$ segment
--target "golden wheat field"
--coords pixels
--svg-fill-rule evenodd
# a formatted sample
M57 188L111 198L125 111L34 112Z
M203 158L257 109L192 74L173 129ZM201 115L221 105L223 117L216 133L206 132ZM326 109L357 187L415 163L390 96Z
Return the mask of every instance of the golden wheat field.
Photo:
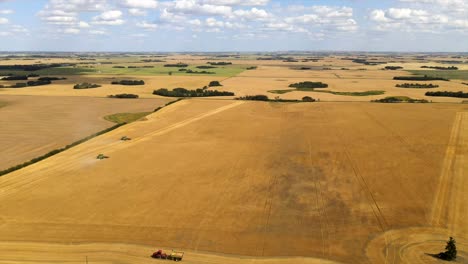
M282 55L291 56L284 60L271 55L241 54L218 56L214 54L166 54L153 57L131 54L124 56L106 55L86 59L70 56L47 58L3 60L0 65L22 65L52 63L75 65L46 69L28 81L47 76L67 78L46 85L11 88L14 83L26 81L0 80L0 171L32 159L114 125L103 118L112 114L150 112L146 117L111 131L38 162L0 177L0 264L79 263L109 264L166 263L149 257L157 249L185 251L183 262L190 264L275 264L446 263L432 256L442 251L449 236L456 237L458 249L457 263L468 263L468 181L468 106L465 98L425 96L428 91L468 92L467 64L446 55L435 56L374 54ZM412 82L393 80L394 76L409 76L426 65L447 67L446 60L456 60L459 71L433 71L451 80L423 81L440 86L436 88L396 88L397 84ZM153 91L162 88L198 89L208 85L212 81L219 81L222 85L205 89L234 92L234 96L198 98L189 98L167 105L178 98L154 95ZM329 87L306 91L291 90L290 84L306 81L326 83ZM425 99L429 103L370 103L389 96ZM299 102L258 102L233 99L249 95L266 95L271 99L291 99ZM187 63L187 69L215 71L211 73L191 73L164 68L167 63ZM131 86L110 84L117 80L143 80L145 85ZM101 88L73 89L79 83L99 84ZM138 99L106 98L117 94L138 95ZM232 62L215 68L196 68L214 62ZM357 58L382 63L378 65L364 65L353 60ZM304 95L320 100L313 103L301 102ZM403 70L384 70L384 66L402 66ZM377 95L354 95L369 91L382 91ZM0 77L18 74L0 71Z
M443 244L448 234L456 235L460 247L459 260L465 260L467 201L464 191L466 164L467 108L462 105L439 104L415 105L387 105L359 103L284 104L207 100L188 100L177 103L149 116L146 120L127 125L48 159L0 178L0 201L2 241L0 251L6 261L16 259L14 252L24 252L30 249L38 254L21 253L20 261L82 261L81 256L88 255L102 262L117 258L124 263L138 263L147 257L151 246L187 250L186 263L231 262L236 261L236 255L257 257L242 259L247 263L314 263L314 258L344 263L409 263L406 258L413 253L422 264L437 260L421 252L431 253ZM99 152L109 156L105 161L95 159ZM119 141L122 134L131 137L131 141ZM203 252L216 252L230 255L211 255ZM104 248L96 253L94 248Z

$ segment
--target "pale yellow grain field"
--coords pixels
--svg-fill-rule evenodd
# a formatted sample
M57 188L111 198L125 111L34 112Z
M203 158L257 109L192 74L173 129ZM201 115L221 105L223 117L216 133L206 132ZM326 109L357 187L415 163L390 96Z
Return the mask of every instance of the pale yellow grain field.
M183 262L193 263L439 263L426 253L437 253L442 250L449 235L457 237L460 263L468 261L467 194L461 186L466 186L468 121L467 106L460 104L391 104L343 103L288 104L215 100L184 100L149 116L146 121L132 123L38 163L0 178L0 263L84 263L86 255L91 263L157 263L148 257L157 248L187 250ZM95 159L99 152L109 156L105 161ZM124 142L119 140L124 134L134 140Z
M7 104L0 108L0 144L2 148L0 152L0 170L28 161L55 149L64 147L73 142L110 127L114 124L102 118L106 115L130 112L151 112L156 108L170 101L170 99L146 99L134 100L130 102L118 99L71 97L29 96L0 95L0 101Z

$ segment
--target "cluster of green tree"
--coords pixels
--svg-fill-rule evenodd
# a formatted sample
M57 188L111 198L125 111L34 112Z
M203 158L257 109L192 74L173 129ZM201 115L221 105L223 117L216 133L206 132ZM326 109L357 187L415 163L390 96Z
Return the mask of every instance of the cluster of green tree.
M155 62L166 62L164 60L154 59L144 59L140 61L148 63Z
M276 60L286 61L289 60L293 60L295 59L291 57L279 56L273 56L269 57L258 57L257 60L263 60L267 61Z
M297 60L292 58L288 58L288 59L282 61L285 62L300 62Z
M269 99L269 97L265 95L248 95L246 96L235 98L237 100L241 100L258 101L277 102L300 102L300 100L292 99L282 99L278 97L276 97L273 99ZM313 98L308 96L306 96L302 98L302 102L313 102L317 101Z
M446 91L437 91L433 92L426 92L425 95L428 96L445 97L449 97L464 98L468 98L468 93L461 91L456 92Z
M24 80L28 80L28 76L24 75L20 75L22 76L10 76L4 77L0 80L9 81Z
M0 65L0 70L22 71L34 71L46 69L50 68L63 67L67 67L77 65L75 64L66 64L58 63L54 63L52 64L42 64L22 65Z
M42 77L38 78L38 81L52 81L61 80L65 80L68 78L60 77Z
M123 85L132 86L139 85L143 85L146 83L142 80L123 80L119 81L112 81L111 84L114 85Z
M188 64L182 63L179 63L175 64L165 64L164 67L177 67L184 68L189 66Z
M228 65L232 65L232 62L208 62L206 63L214 66L221 66Z
M222 86L219 81L211 81L208 86L211 87Z
M403 67L399 66L387 66L383 69L390 70L396 70L403 69Z
M196 68L201 69L211 69L216 68L218 67L212 66L207 66L203 65L201 66L196 66Z
M165 88L160 88L162 89L155 90L152 94L157 95L169 97L201 97L222 96L234 96L235 94L231 92L224 91L208 90L204 89L188 90L184 88L176 88L171 91Z
M438 85L429 84L411 83L405 83L403 84L397 84L396 87L401 88L436 88L440 86Z
M127 67L123 66L114 66L111 68L120 68L124 69Z
M27 74L28 78L38 77L41 75L33 73L28 75Z
M101 87L101 85L88 83L84 82L86 83L76 84L74 87L74 89L88 89L97 88Z
M268 101L270 100L268 96L264 95L247 95L245 96L236 98L236 100L244 100L261 101Z
M395 80L401 80L418 81L431 81L438 80L445 81L449 81L449 80L444 78L438 77L433 77L425 75L423 76L397 76L392 79Z
M327 88L328 86L329 85L321 82L316 82L304 81L306 82L302 82L291 84L288 86L291 87L301 89L308 88L306 89L321 88Z
M246 70L253 70L257 69L257 66L250 66L252 67L247 67Z
M118 124L106 129L82 139L75 142L62 148L53 150L44 155L38 157L30 160L30 161L22 163L22 164L11 167L5 170L0 171L0 176L4 175L23 168L43 160L49 157L57 154L73 147L83 143L93 138L98 136L116 129L121 126L126 124L124 123L120 123L122 124Z
M135 94L129 94L124 93L124 94L108 95L108 98L112 98L127 99L135 99L139 98L139 96Z
M379 62L375 61L371 62L367 61L367 59L352 59L351 58L352 62L360 64L369 65L374 65L387 64L387 62Z
M22 88L30 86L39 86L51 84L52 82L48 80L38 80L36 81L29 81L26 83L17 83L13 85L9 86L12 88Z
M215 74L215 72L202 71L194 71L190 69L188 69L184 72L191 74Z
M391 96L393 97L388 97L381 99L373 100L370 102L387 103L426 103L430 102L424 99L414 99L404 96Z
M458 70L458 67L452 66L448 67L436 66L421 66L421 68L427 68L441 70Z

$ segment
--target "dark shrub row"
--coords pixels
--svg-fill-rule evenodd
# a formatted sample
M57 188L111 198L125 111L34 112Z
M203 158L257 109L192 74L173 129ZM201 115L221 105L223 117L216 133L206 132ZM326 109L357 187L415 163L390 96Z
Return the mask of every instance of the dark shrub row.
M177 67L184 68L190 66L187 64L182 63L179 63L175 64L165 64L164 67Z
M436 66L421 66L421 68L427 68L441 70L458 70L458 67L452 66L448 67Z
M108 98L112 98L129 99L135 99L139 98L139 96L135 94L129 94L124 93L124 94L108 95Z
M438 91L434 92L426 92L425 95L428 96L445 97L449 97L464 98L468 98L468 93L460 91L456 92L446 91Z
M423 76L397 76L392 79L395 80L401 80L418 81L431 81L438 80L445 81L449 81L449 80L444 78L438 77L432 77L425 75Z
M82 83L80 84L76 84L74 87L74 89L88 89L97 88L101 87L101 85L88 83Z
M203 65L201 66L196 66L196 68L201 69L211 69L216 68L218 67L212 66L207 66Z
M26 75L22 76L12 76L4 77L1 79L7 81L22 80L28 80L28 76L24 76Z
M410 83L405 83L403 84L397 84L396 87L401 88L436 88L440 86L438 85L428 84Z
M113 85L125 85L132 86L139 85L143 85L146 83L142 80L123 80L119 81L114 81L110 83Z
M315 82L305 81L307 82L302 82L296 83L289 85L289 87L298 88L298 89L305 88L311 88L309 89L318 88L327 88L328 86L329 85L321 82Z
M160 88L162 89L155 90L152 94L157 95L169 97L201 97L222 96L234 96L235 94L231 92L224 91L208 90L200 89L192 90L188 90L184 88L176 88L171 91L165 88Z
M232 65L232 62L208 62L206 63L214 66L221 66L228 65Z
M390 70L396 70L403 69L403 67L399 66L387 66L383 69Z
M370 102L385 103L424 103L428 103L428 101L424 99L414 99L407 97L397 96L393 96L395 97L388 97L381 99L373 100Z

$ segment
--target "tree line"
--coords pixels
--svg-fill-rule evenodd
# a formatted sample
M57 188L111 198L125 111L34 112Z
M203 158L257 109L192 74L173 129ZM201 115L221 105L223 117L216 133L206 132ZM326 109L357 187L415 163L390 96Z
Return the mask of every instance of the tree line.
M405 83L403 84L397 84L396 87L401 88L435 88L439 87L439 85L429 84L411 83Z
M146 83L142 80L122 80L118 81L112 81L111 84L114 85L125 85L132 86L139 85L143 85Z
M425 95L428 96L443 97L447 97L464 98L468 98L468 93L461 91L456 92L448 91L437 91L433 92L426 92Z
M165 88L160 89L152 91L154 95L157 95L169 97L201 97L222 96L234 96L235 94L231 92L225 91L210 90L202 89L190 90L183 88L176 88L172 90L169 90Z

